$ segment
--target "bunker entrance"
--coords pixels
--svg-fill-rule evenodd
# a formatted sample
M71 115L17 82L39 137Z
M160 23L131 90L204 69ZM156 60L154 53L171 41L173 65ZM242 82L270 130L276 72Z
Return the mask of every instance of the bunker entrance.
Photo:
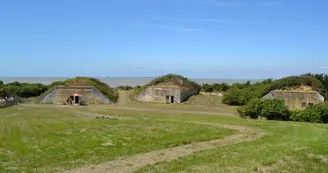
M171 103L174 103L174 96L171 96Z

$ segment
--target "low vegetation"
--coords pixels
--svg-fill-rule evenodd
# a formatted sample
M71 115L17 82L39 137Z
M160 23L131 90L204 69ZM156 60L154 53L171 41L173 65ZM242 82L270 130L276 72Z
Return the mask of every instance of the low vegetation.
M304 110L289 111L285 105L284 100L280 100L276 99L266 100L254 99L249 102L245 105L237 109L240 117L245 118L258 119L259 117L264 118L268 120L285 120L302 122L323 123L328 123L328 103L321 104L309 107Z
M40 96L43 93L48 90L48 86L41 84L35 83L37 84L33 84L14 82L6 84L5 83L4 85L2 81L0 81L0 98L6 97L10 97L17 96L21 98L27 98Z
M221 84L216 83L212 84L208 84L204 83L206 84L202 84L201 89L202 92L225 92L229 90L230 86L228 84L224 83L219 83Z
M117 90L129 91L135 88L132 87L127 85L120 85L122 86L118 86L114 89Z
M245 118L249 118L256 119L260 117L267 118L265 119L272 120L289 120L289 117L290 113L284 103L284 100L275 99L263 100L258 99L254 99L245 105L237 109L240 117Z

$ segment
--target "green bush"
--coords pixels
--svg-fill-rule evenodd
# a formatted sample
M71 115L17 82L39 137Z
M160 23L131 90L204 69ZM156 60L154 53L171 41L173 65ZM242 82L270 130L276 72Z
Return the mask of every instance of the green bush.
M134 88L130 86L126 86L120 85L122 86L118 86L114 89L117 90L123 90L128 91L133 89Z
M201 91L206 92L225 92L229 90L230 86L228 84L224 83L218 84L219 83L215 83L211 85L209 84L202 84L201 89Z
M262 106L262 101L260 99L256 99L251 101L244 106L238 108L237 110L239 114L240 117L245 118L249 117L253 119L257 119L261 114Z
M39 96L49 88L45 85L41 84L30 84L26 83L12 82L13 83L9 83L3 86L0 92L1 95L11 96L16 95L19 97L24 98L34 97Z
M290 119L294 121L304 122L321 123L328 123L328 104L326 103L318 105L305 109L306 110L301 110L295 111L291 114Z
M288 120L289 118L289 112L286 106L285 105L283 100L274 99L270 100L265 100L255 99L250 101L245 105L237 109L238 112L240 117L245 118L250 117L248 118L256 119L261 116L269 120Z
M262 101L262 105L261 116L264 117L269 120L289 120L289 116L290 114L284 102L284 100L274 99L270 99Z

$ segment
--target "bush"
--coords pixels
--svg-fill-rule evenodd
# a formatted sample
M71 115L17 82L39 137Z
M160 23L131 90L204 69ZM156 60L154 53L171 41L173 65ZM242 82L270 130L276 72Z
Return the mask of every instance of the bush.
M295 111L291 114L290 119L294 121L304 122L321 123L328 123L328 104L326 103L318 105L308 108L304 110Z
M253 119L257 119L261 114L262 106L262 101L258 99L256 99L251 101L244 106L238 108L237 110L240 116L240 117L245 118L249 117Z
M206 92L225 92L229 90L230 86L228 84L224 83L218 84L219 83L215 83L211 85L209 84L203 84L201 88L201 91Z
M19 97L24 98L35 97L40 95L48 89L49 88L45 85L41 84L30 84L26 83L12 82L13 83L9 83L3 86L2 92L4 92L1 95L11 96L16 95Z
M288 120L289 118L289 112L286 106L285 105L283 100L274 99L270 100L266 100L254 99L249 102L245 105L237 109L238 112L240 117L245 118L250 117L248 118L256 119L260 116L265 118L269 120Z
M269 120L289 120L289 114L290 114L284 102L284 100L274 99L268 99L270 100L266 100L262 101L262 105L261 116L264 117Z
M118 86L114 89L119 90L124 90L128 91L133 89L134 88L130 86L126 86L120 85L122 86Z

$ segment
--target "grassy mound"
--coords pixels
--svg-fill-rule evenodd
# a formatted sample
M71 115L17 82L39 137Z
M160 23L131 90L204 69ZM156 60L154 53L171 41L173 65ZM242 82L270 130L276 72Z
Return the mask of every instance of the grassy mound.
M150 86L155 86L161 84L166 84L175 85L180 87L184 89L193 89L195 88L200 89L200 85L192 81L187 78L180 75L174 74L167 74L169 75L162 76L157 78L153 80L147 84L139 88L136 88L134 94L135 95L137 95L146 88Z
M64 81L60 81L52 83L49 87L49 89L51 89L57 86L90 86L94 87L100 91L103 94L108 97L111 101L116 102L118 97L118 93L116 91L106 84L97 79L93 78L85 77L78 77L76 78L68 79Z

